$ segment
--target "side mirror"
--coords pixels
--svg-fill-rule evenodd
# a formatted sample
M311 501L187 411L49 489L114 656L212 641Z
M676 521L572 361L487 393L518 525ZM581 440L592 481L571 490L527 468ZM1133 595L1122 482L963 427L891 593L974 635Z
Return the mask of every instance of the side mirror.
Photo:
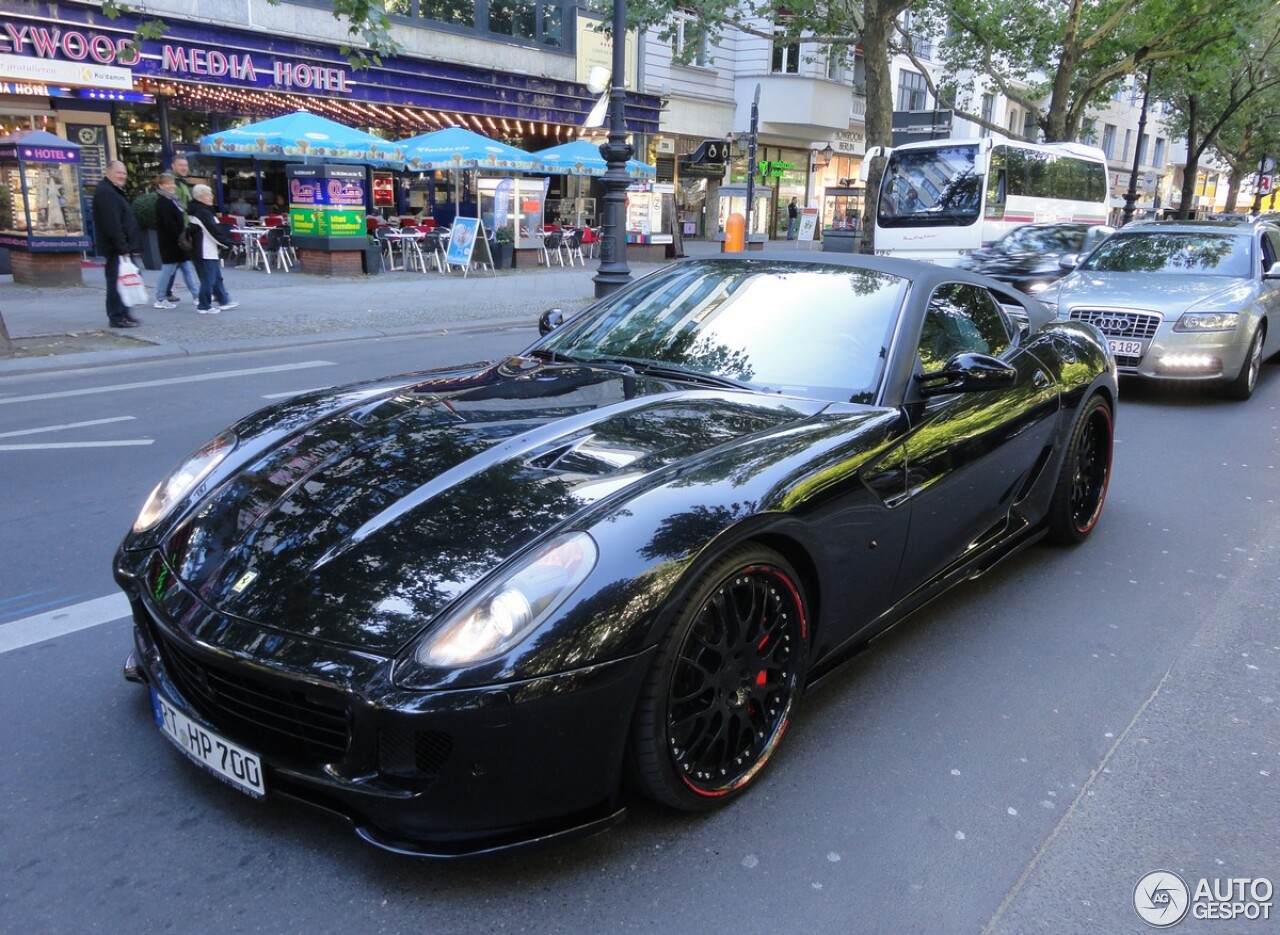
M997 358L983 353L956 353L947 362L942 370L916 375L921 394L927 397L953 393L978 392L1011 387L1016 383L1017 371Z
M560 308L552 308L545 311L540 315L539 322L539 334L544 336L562 325L564 321L564 314Z
M1280 279L1280 262L1275 262L1271 268L1264 273L1264 279L1269 280Z
M1058 264L1060 268L1066 271L1074 270L1080 261L1080 254L1076 253L1063 254L1059 259Z

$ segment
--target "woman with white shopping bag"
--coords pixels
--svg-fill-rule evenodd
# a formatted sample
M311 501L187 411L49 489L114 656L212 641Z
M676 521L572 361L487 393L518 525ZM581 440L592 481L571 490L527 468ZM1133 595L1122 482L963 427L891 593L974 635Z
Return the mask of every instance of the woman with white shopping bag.
M124 163L114 159L108 165L103 178L97 185L93 199L93 212L96 250L105 258L106 310L110 326L116 328L134 328L141 323L129 313L129 303L122 297L119 280L121 260L141 251L142 243L141 231L124 190L127 173ZM142 301L146 300L144 285ZM137 275L136 264L132 275Z

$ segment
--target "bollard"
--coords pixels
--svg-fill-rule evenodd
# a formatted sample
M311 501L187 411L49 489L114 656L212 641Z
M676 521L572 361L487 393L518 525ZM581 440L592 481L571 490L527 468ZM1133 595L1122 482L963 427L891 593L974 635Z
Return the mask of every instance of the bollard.
M745 217L740 213L735 212L729 214L726 220L724 240L722 252L742 252L745 247Z

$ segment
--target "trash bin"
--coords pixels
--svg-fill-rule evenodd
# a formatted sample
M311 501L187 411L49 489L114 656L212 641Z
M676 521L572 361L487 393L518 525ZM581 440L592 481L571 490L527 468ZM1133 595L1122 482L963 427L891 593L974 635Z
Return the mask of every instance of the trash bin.
M362 261L363 271L366 275L373 275L383 272L382 264L381 247L377 242L371 242L364 248Z

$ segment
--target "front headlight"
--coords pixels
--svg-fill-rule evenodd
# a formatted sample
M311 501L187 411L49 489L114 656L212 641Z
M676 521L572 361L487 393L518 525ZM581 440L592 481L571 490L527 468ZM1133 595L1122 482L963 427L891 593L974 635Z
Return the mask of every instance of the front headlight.
M450 668L484 662L502 655L522 640L559 608L594 568L598 555L597 547L589 534L578 532L557 537L527 556L500 578L465 600L432 629L415 651L414 658L419 665L434 668Z
M1235 312L1226 313L1186 313L1181 316L1173 328L1175 332L1200 332L1233 331L1237 326L1239 314Z
M210 474L234 449L238 440L234 432L228 429L210 441L193 454L165 480L158 484L147 499L133 527L134 533L141 533L151 528L161 519L185 496Z

